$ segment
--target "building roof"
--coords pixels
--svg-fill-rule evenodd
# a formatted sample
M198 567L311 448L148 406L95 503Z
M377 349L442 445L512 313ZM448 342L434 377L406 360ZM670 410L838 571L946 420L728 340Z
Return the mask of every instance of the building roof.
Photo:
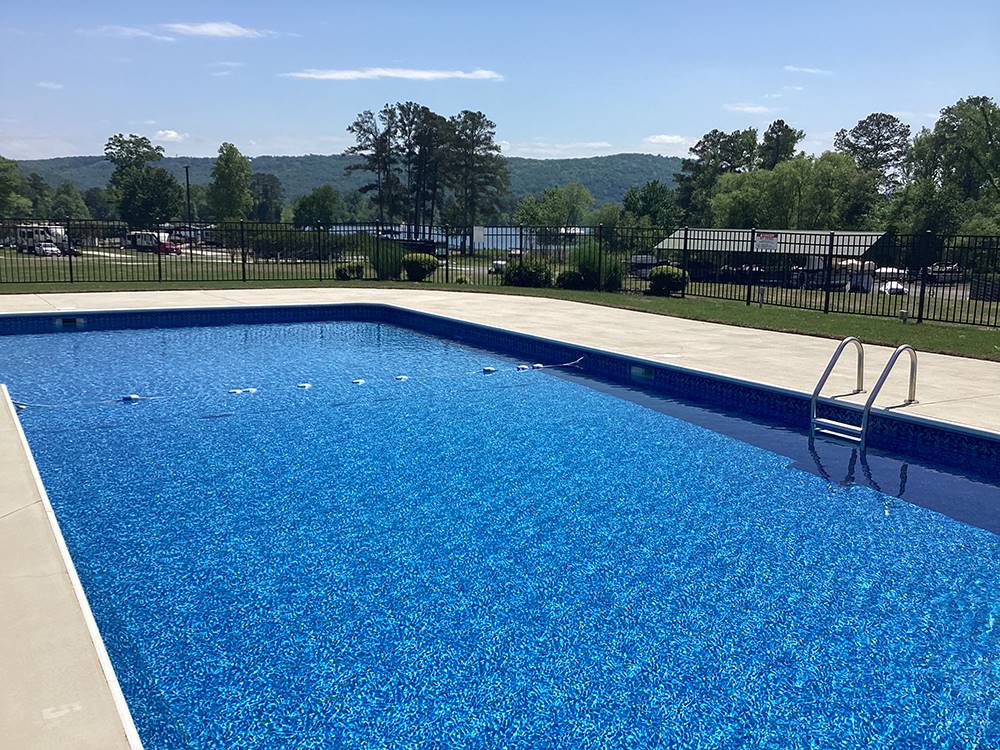
M828 252L831 230L775 230L757 229L758 251L787 254L813 255ZM704 229L688 228L687 251L750 251L751 229ZM861 256L873 247L887 232L834 232L834 254L838 256ZM656 250L684 250L684 229L678 229L655 246ZM777 249L761 249L760 244L763 235L777 234Z

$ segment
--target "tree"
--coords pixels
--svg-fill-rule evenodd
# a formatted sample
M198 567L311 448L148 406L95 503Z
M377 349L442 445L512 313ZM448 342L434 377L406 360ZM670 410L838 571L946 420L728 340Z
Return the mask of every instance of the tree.
M284 197L284 191L281 182L275 175L268 173L255 173L251 176L249 187L253 202L250 212L250 218L258 222L277 222L281 220Z
M762 169L772 169L780 163L794 157L797 144L804 138L804 131L795 129L790 126L781 118L771 123L764 133L758 152L758 166Z
M404 177L408 204L407 218L410 226L419 227L425 224L432 224L438 201L442 163L447 157L447 148L453 140L449 121L425 107L411 101L395 105L397 126L393 137L393 147L399 154L398 160Z
M954 234L962 222L962 196L954 186L948 185L942 186L929 178L920 178L911 182L894 194L886 211L885 228L895 232L915 234L929 232L940 234Z
M36 173L31 173L24 182L23 195L31 202L31 215L35 218L50 218L52 213L52 190L43 178Z
M356 143L347 149L346 153L361 156L361 162L346 168L347 173L355 171L367 171L373 173L374 181L361 187L360 191L365 194L375 190L379 224L390 220L398 214L400 189L399 180L395 172L396 162L393 150L393 144L397 128L396 109L387 104L377 115L368 110L359 114L347 130L355 137Z
M576 182L571 182L564 186L545 189L541 196L528 196L523 199L515 210L514 215L515 221L520 225L561 229L565 227L580 226L593 205L593 197L587 188Z
M166 222L179 215L182 209L184 196L182 186L166 169L147 167L132 169L119 181L118 189L120 197L119 208L121 218L131 225L141 226Z
M690 151L692 158L683 159L681 171L677 178L677 202L682 212L682 218L685 223L696 226L707 226L711 221L711 196L715 183L722 174L751 171L755 163L757 147L757 129L749 128L728 133L715 129L704 135Z
M803 229L849 229L863 226L876 199L874 180L870 174L859 169L847 155L827 152L818 157L802 155L780 163L774 169L722 175L713 192L711 206L714 226L732 228Z
M453 134L449 146L447 184L454 193L455 207L461 218L462 226L469 227L476 225L480 218L495 213L499 208L501 199L508 186L508 175L506 163L495 140L496 125L481 112L464 110L448 120Z
M116 218L116 208L110 195L107 189L99 187L93 187L86 190L83 194L83 200L90 214L91 218L101 220L108 220Z
M105 146L105 158L116 166L110 181L110 191L119 205L119 212L122 219L131 224L142 225L167 221L179 214L183 203L183 192L177 180L163 168L152 168L149 163L161 160L164 152L162 146L153 146L147 137L117 134L109 138Z
M324 185L299 199L295 206L293 223L298 227L328 227L345 219L345 210L338 192L329 185Z
M874 113L861 120L849 131L842 129L836 133L834 144L836 150L850 155L860 169L876 174L879 187L883 193L890 194L902 184L905 163L909 147L910 127L892 115L884 113Z
M665 228L673 228L679 225L680 218L673 191L665 184L658 180L651 180L639 187L632 186L625 194L622 205L625 211L637 220L647 219L650 226Z
M67 218L72 219L87 219L91 218L90 212L78 188L73 183L63 182L56 190L53 197L51 215L57 219Z
M251 171L250 162L232 143L225 142L221 145L212 169L212 180L208 189L208 201L216 220L235 221L245 218L253 205L253 197L250 190Z
M975 96L962 99L941 111L941 115L933 129L932 147L941 183L955 188L964 199L977 199L988 194L993 201L1000 201L1000 108L990 97Z
M28 215L31 211L31 201L21 194L23 187L23 181L18 168L16 162L0 157L0 218L20 218Z

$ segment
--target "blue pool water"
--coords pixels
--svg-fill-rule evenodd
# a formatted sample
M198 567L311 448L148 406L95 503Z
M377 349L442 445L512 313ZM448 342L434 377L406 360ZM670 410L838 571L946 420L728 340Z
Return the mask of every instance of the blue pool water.
M385 325L337 322L0 337L0 376L17 400L35 404L22 413L22 422L146 748L647 748L988 748L1000 746L1000 535L862 486L833 483L774 453L547 370L516 372L515 360ZM106 402L129 392L157 398L134 403Z

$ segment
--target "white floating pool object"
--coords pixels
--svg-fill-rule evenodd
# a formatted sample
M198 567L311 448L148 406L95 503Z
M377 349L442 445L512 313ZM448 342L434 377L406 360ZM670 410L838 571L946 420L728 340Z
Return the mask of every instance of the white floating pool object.
M24 403L20 402L12 402L16 409L19 410L24 410L26 409L28 405Z
M540 369L544 368L544 365L540 363L536 363L532 365L532 369Z
M490 374L496 372L496 368L487 366L482 368L482 372L486 374Z
M531 369L529 365L525 364L520 364L516 366L517 371L525 371Z
M353 384L359 384L357 385L363 384L365 383L365 379L357 378L352 381Z
M129 394L121 397L122 402L136 402L141 400L141 396L137 394Z
M254 387L252 387L244 389L245 392L250 393L256 393L258 389Z
M312 383L300 383L296 386L301 389L308 389L312 387Z
M243 393L243 389L230 389L227 393L234 394L238 394L236 395Z
M397 375L396 377L395 375L395 380L400 381L407 381L409 378L409 376L403 375Z

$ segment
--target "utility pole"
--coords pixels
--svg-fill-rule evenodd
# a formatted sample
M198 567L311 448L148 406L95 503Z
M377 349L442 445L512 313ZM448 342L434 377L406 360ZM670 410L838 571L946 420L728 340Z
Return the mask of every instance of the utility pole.
M186 196L187 220L188 228L190 233L192 221L192 217L191 196L190 192L189 165L185 165L184 168L185 174Z

